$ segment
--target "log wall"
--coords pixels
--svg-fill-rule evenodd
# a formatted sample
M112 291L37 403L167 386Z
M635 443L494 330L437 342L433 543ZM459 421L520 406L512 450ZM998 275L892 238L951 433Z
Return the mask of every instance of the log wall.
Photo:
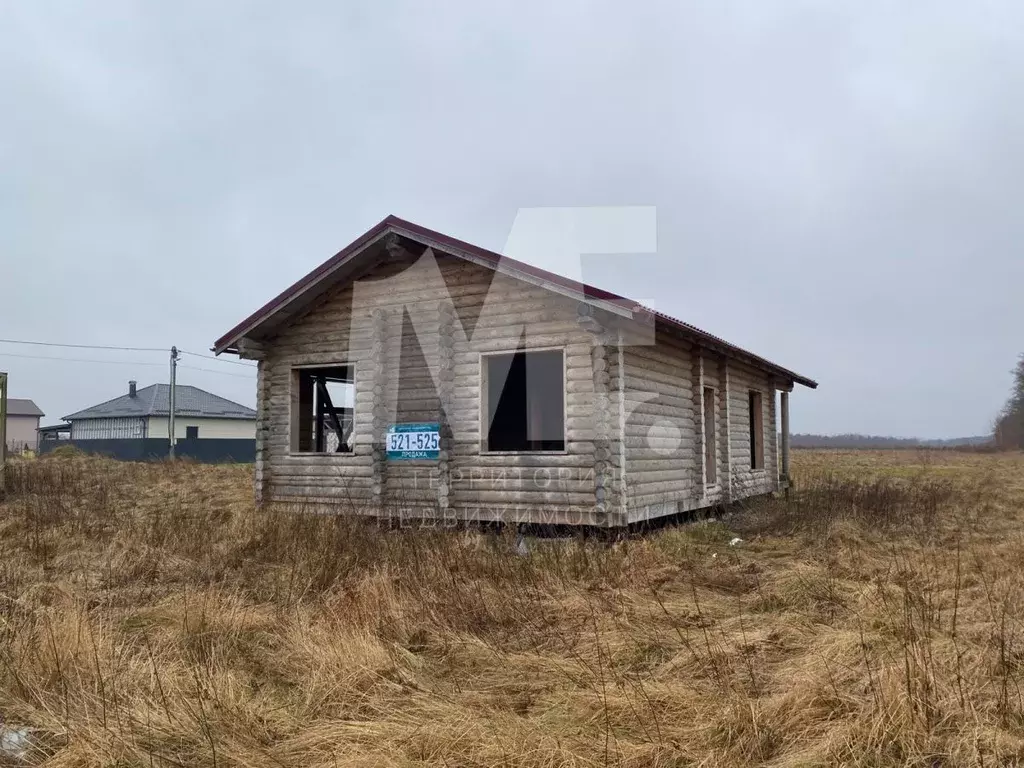
M730 408L731 424L730 437L732 460L732 490L733 500L759 494L768 493L778 489L777 441L775 395L770 376L730 362ZM764 465L762 469L752 469L750 443L749 408L749 393L752 389L762 393L762 411L764 443Z
M624 351L625 411L625 445L626 513L629 523L704 508L778 490L775 390L770 376L658 332L655 345L630 347ZM763 393L764 469L751 469L748 392L753 389ZM717 468L716 483L706 483L701 430L707 428L702 417L703 387L714 387L716 412L713 436L708 428L703 439L714 440Z
M627 480L626 504L628 520L635 521L676 513L679 506L701 496L700 484L696 480L700 459L696 437L700 419L699 402L695 403L692 379L694 372L692 346L659 331L652 344L627 347L624 353L625 416L625 469Z
M615 455L619 444L607 434L617 415L597 423L595 384L607 388L599 402L612 402L607 349L599 353L595 380L594 336L577 322L577 302L450 256L438 255L435 267L427 268L408 255L376 268L356 284L336 290L265 343L262 419L264 440L260 484L264 499L280 502L339 503L359 512L439 516L463 519L495 519L605 525L618 523L618 509L597 502L617 490ZM538 454L480 454L482 355L515 351L520 345L527 349L562 349L565 363L565 452ZM298 454L291 450L290 418L292 369L299 365L353 363L355 367L354 454ZM388 424L416 421L442 423L442 461L385 461L382 435ZM598 495L594 453L599 447L602 461L597 467L605 487Z
M729 473L724 454L724 448L727 438L725 432L726 422L724 408L724 396L720 378L718 360L715 356L705 353L704 362L704 386L713 388L715 400L715 423L708 426L707 439L714 443L717 473L715 482L707 484L705 491L705 503L709 506L725 502L725 495L724 490L727 486Z

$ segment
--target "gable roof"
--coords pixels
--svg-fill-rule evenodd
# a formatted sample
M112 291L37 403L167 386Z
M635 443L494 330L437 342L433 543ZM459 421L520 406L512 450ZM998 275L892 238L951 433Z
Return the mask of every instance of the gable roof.
M7 416L24 416L41 417L45 415L31 399L7 398Z
M635 301L597 287L582 283L457 239L390 215L248 317L217 340L211 349L216 353L237 352L238 341L280 315L287 316L292 308L304 305L320 295L338 279L357 257L371 246L394 234L434 249L573 297L585 302L637 320L660 322L683 333L698 343L811 388L817 388L817 382L666 314L651 309Z
M168 384L155 384L138 390L135 397L125 394L112 400L79 411L63 418L67 421L86 419L161 416L169 415L169 396L170 388ZM175 410L177 416L200 418L255 419L257 413L249 408L190 385L176 385Z

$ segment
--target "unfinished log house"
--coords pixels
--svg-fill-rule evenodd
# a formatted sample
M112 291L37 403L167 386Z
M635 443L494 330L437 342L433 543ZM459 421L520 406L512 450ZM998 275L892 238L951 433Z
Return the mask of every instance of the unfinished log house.
M258 361L255 493L258 502L325 506L361 514L468 520L619 526L777 491L788 484L788 398L796 383L815 389L817 383L705 332L612 293L579 283L390 216L216 341L212 350Z

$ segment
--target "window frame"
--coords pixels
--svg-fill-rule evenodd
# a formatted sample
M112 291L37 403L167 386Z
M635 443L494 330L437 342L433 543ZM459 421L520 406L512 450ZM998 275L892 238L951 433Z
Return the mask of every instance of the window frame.
M356 397L357 389L357 364L344 360L339 361L288 364L289 387L287 428L288 432L288 457L330 457L350 459L357 456L355 440L357 407ZM347 367L351 369L352 387L352 426L353 448L351 452L299 450L299 439L300 435L299 424L296 420L300 396L299 387L301 370Z
M748 391L748 420L750 447L750 472L766 472L764 436L764 393L760 390L751 387ZM757 413L760 418L755 418L755 402Z
M505 349L479 352L479 391L478 406L479 434L478 454L482 456L556 455L569 455L568 416L567 357L565 344L538 347ZM521 353L525 354L560 351L562 360L562 382L563 448L556 450L536 450L510 451L487 450L489 426L488 420L489 401L488 397L489 389L487 358L510 355Z
M186 425L186 430L185 439L199 439L199 425Z

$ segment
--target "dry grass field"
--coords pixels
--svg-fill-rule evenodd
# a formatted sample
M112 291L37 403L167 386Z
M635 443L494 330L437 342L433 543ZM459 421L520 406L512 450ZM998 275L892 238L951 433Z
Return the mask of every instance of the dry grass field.
M533 542L530 555L517 555L509 540L470 532L382 531L365 522L321 516L259 513L252 508L247 468L188 465L138 465L79 458L50 458L15 463L9 470L9 492L0 509L0 720L33 729L22 762L52 766L502 766L1004 765L1024 762L1024 456L905 452L796 452L797 492L721 519L611 543L593 540Z

